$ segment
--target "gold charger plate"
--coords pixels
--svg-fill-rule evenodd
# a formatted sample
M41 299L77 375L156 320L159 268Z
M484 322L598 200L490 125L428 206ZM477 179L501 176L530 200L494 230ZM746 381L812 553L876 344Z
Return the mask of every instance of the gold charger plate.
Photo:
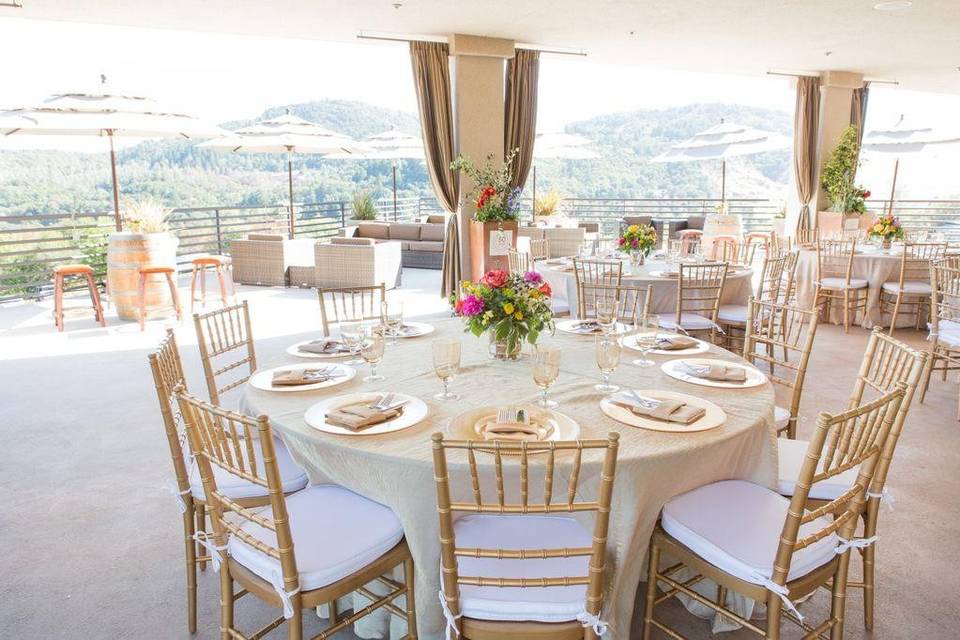
M744 363L705 358L687 358L670 360L661 365L662 371L673 378L696 385L719 388L740 389L755 387L764 384L768 378L761 372L752 366ZM683 367L684 363L695 366L722 365L740 368L746 370L746 380L742 383L709 380L690 375L684 372Z
M689 348L673 350L656 349L652 349L647 353L657 355L676 356L674 357L693 355L709 352L710 344L704 341L695 338L691 338L697 341L697 345ZM624 347L631 350L640 351L636 341L636 334L631 334L622 338L621 343Z
M660 400L678 400L705 410L705 415L688 425L653 419L638 415L627 409L614 403L607 397L601 400L600 407L604 414L620 423L649 430L676 433L689 433L703 431L721 426L726 422L727 417L725 412L717 405L706 400L682 393L663 390L635 390L642 397Z
M530 417L530 421L535 425L542 425L544 436L543 442L566 440L575 440L579 437L580 429L579 424L567 415L556 411L539 407L535 405L524 405L516 408L523 408ZM451 439L464 440L472 440L493 445L494 440L486 440L483 435L482 429L488 422L495 422L498 406L483 406L460 413L452 418L447 428L447 434ZM507 440L501 442L517 442Z

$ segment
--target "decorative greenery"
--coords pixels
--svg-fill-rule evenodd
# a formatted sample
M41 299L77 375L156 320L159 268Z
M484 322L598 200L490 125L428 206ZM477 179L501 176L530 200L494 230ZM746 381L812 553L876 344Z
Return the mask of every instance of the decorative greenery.
M552 188L549 192L536 198L534 205L534 212L537 217L545 217L555 215L559 211L562 200L560 193L556 188Z
M122 217L125 229L132 232L146 234L167 232L169 228L168 220L172 212L170 208L165 207L160 201L152 197L148 197L138 201L128 200L123 203Z
M867 235L872 238L879 238L886 241L897 240L903 240L906 236L899 220L891 213L888 213L878 219L868 230Z
M831 201L833 211L838 212L863 214L866 210L864 200L870 196L870 192L855 184L856 173L860 163L859 156L858 128L854 125L850 125L842 134L837 145L824 165L821 175L821 186L827 193Z
M476 211L473 219L482 222L496 222L510 220L516 220L519 216L519 204L521 189L511 187L513 172L513 164L519 148L510 151L504 159L502 166L495 168L493 154L488 155L483 166L479 167L471 160L460 154L450 165L451 170L464 172L472 181L475 186L467 197L475 200Z
M513 352L524 339L534 345L543 330L555 331L550 300L552 293L550 286L543 280L541 275L534 271L513 274L500 270L494 270L486 273L479 282L464 281L462 285L463 297L451 296L450 303L456 315L465 319L465 330L478 337L487 331L493 331L495 340L507 342L507 353Z
M629 253L637 252L647 256L655 248L657 241L657 234L655 229L649 225L638 225L634 224L627 227L620 236L618 242L619 250Z
M371 191L367 190L362 190L354 193L351 203L353 214L353 218L357 220L376 220L378 215L373 195Z

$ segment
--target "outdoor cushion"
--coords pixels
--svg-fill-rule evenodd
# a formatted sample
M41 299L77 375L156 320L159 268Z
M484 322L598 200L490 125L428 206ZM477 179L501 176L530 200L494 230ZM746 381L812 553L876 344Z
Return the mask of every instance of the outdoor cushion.
M286 502L300 583L301 591L316 589L333 583L363 568L394 547L404 537L400 523L390 509L336 485L316 485L287 497ZM282 575L279 561L231 536L228 543L228 552L234 560L262 578L269 580ZM275 532L248 521L241 526L245 532L275 548L277 544ZM272 518L272 509L268 508L261 515L266 518Z
M426 216L424 223L435 224L446 224L447 220L447 216L442 214L433 214Z
M247 235L247 240L258 241L283 241L285 237L281 234L269 234L251 233Z
M705 216L696 216L694 217L688 217L686 221L686 228L693 230L703 230L705 221Z
M389 238L392 240L420 240L421 236L421 225L409 223L395 223L389 225Z
M786 496L793 496L796 484L806 453L808 445L807 441L778 438L779 462L779 477L777 491ZM856 481L859 471L859 467L854 467L840 474L820 481L811 486L808 497L816 499L831 500L836 498L851 487Z
M664 530L703 559L730 574L752 584L763 584L772 577L773 564L790 502L784 497L762 486L739 480L728 480L705 485L671 499L663 508L661 522ZM793 554L787 579L792 581L833 560L838 542L837 536L832 533ZM832 520L822 516L801 526L798 538L828 526Z
M420 240L427 241L438 241L443 242L445 239L445 225L441 224L423 224L421 227L421 231Z
M462 516L454 524L456 546L471 548L530 549L592 547L592 534L573 518L561 516L504 515L483 515ZM460 603L462 615L468 619L558 622L574 620L585 609L586 585L541 588L483 587L460 585ZM501 577L568 577L589 575L589 557L534 559L519 560L515 559L473 558L463 556L457 558L459 574L464 576Z
M774 416L775 428L778 430L786 428L789 423L790 417L790 410L779 406L775 406Z
M939 342L950 345L960 347L960 322L955 322L946 320L942 320L939 325Z
M389 239L389 224L372 222L359 222L355 237L372 238L380 239L384 240Z
M714 324L710 319L700 315L691 313L682 313L680 325L684 330L708 330L714 328ZM659 323L662 328L669 330L675 329L677 325L675 313L662 313L657 315L659 316Z
M903 292L906 294L931 295L932 291L930 282L924 281L904 281ZM898 281L882 283L882 290L895 294L899 292L900 286Z
M369 246L373 245L377 242L374 238L366 237L361 237L345 238L335 237L330 240L330 244L345 245L354 245Z
M844 278L836 277L828 277L821 279L820 283L823 288L832 289L837 289L841 290L849 288L850 289L858 289L865 288L869 285L867 279L855 278L851 278L848 285Z
M628 226L633 225L650 225L652 221L652 216L624 216L623 221L624 225Z
M409 251L429 252L442 253L444 246L443 242L412 241L409 244Z
M266 496L267 492L265 488L238 477L212 463L211 465L218 490L231 499L239 499ZM275 450L284 492L288 493L301 489L307 485L307 477L304 471L294 463L286 447L280 439L274 438ZM195 459L191 465L189 478L192 496L201 500L206 499L198 466ZM254 457L257 469L261 471L264 467L261 448L258 443L254 448ZM247 447L241 447L245 461L247 454Z
M744 305L720 305L718 313L718 318L721 322L740 323L746 323L747 317L747 307Z

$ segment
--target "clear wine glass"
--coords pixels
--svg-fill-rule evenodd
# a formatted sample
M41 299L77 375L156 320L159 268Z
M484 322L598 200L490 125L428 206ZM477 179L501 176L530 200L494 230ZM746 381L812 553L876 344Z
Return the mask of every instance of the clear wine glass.
M537 404L545 408L554 408L558 406L558 402L547 399L548 389L554 384L558 377L561 358L561 349L556 346L537 345L532 360L532 371L534 382L540 389L541 397Z
M381 321L385 332L389 335L390 339L387 344L392 346L397 344L400 331L403 325L403 303L399 300L384 300L381 304Z
M596 361L601 374L601 382L595 386L595 389L606 394L613 393L619 390L619 387L610 383L610 376L616 370L621 354L621 346L618 340L613 337L599 334L596 338Z
M449 384L459 370L461 359L461 343L458 339L440 338L432 341L432 356L434 369L436 374L443 384L443 391L433 397L440 400L447 401L458 400L460 396L449 391Z
M632 361L632 364L639 367L648 367L653 366L657 363L647 357L649 353L657 344L659 326L659 320L658 316L650 314L645 314L636 318L635 325L636 331L633 336L634 342L641 354L641 358Z
M364 360L359 356L363 334L363 327L361 322L357 321L346 321L340 323L339 331L342 342L349 350L352 357L346 364L355 365L363 364Z
M605 334L609 334L614 332L616 323L618 318L619 302L616 298L606 296L597 300L595 304L595 309L598 323Z
M360 353L363 360L370 365L370 373L363 380L368 382L383 381L385 377L377 373L377 366L383 359L385 343L385 339L382 333L374 328L363 336L361 342Z

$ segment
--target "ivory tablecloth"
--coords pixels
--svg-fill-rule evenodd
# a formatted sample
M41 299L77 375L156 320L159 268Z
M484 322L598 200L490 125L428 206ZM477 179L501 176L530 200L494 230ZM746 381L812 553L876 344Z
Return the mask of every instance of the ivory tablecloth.
M647 259L646 263L638 267L636 272L628 261L624 262L622 281L623 285L653 285L650 310L654 313L667 313L675 311L677 304L677 278L653 276L650 272L667 269L667 263L662 260ZM570 307L571 317L577 317L577 302L576 277L572 267L567 270L541 262L537 262L535 268L551 286L554 298L567 302ZM721 299L721 304L733 304L746 305L751 294L753 270L747 268L731 269L728 273Z
M537 396L528 361L500 362L489 359L487 339L463 335L460 320L443 320L432 337L462 337L463 352L461 373L451 387L464 397L456 403L441 403L432 397L441 387L432 370L429 337L403 340L388 348L381 369L387 380L377 383L362 382L363 370L353 380L329 390L281 394L245 388L244 403L248 412L268 414L297 462L307 470L312 483L335 482L391 508L401 521L416 564L416 603L420 638L443 638L444 623L439 603L439 547L430 435L444 430L453 415L483 405L532 402ZM722 427L699 433L680 435L642 430L613 421L600 412L593 337L559 334L541 338L561 345L564 352L560 378L549 394L560 403L559 410L579 422L582 438L604 438L612 429L621 433L608 546L607 595L602 617L611 624L609 638L627 640L637 587L642 577L648 542L662 505L671 497L710 482L732 478L747 479L773 488L777 477L777 449L772 426L774 399L771 385L734 390L696 386L667 377L658 366L642 369L630 365L631 353L625 349L623 362L613 377L615 383L638 389L671 389L711 400L724 408L729 418ZM389 390L417 395L428 403L430 413L423 422L401 432L379 436L332 436L311 428L303 421L303 410L329 395L372 390ZM587 500L596 489L600 457L585 458L581 487ZM468 474L464 465L453 465L451 486L469 492ZM370 621L362 637L384 632L386 622ZM714 347L716 356L734 361L738 357ZM653 356L660 363L667 357Z

